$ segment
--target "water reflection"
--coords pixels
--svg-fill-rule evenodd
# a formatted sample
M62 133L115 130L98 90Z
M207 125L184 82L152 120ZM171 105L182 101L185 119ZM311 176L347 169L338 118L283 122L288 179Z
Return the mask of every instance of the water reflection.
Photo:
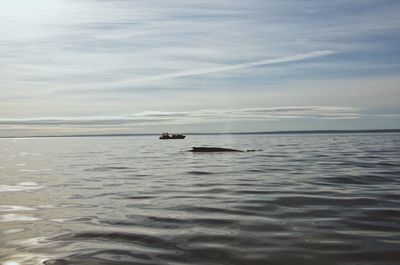
M398 253L400 238L399 151L400 135L396 134L357 135L233 136L229 140L229 147L240 149L263 149L258 152L219 155L215 154L198 155L181 151L196 146L206 145L212 141L213 145L224 146L228 144L223 136L193 136L182 142L161 142L151 137L69 138L29 140L29 144L21 138L16 142L5 139L0 140L8 149L0 149L0 171L6 177L0 181L0 217L1 241L0 260L20 264L280 264L398 264Z

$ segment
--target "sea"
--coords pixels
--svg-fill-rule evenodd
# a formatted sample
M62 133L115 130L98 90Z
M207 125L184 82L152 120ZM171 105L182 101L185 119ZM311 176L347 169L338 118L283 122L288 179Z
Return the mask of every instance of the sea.
M155 136L0 138L0 265L39 264L54 265L77 264L109 265L113 264L224 265L297 265L306 264L331 265L400 265L400 133L333 133L327 134L225 135L189 135L183 140L160 140ZM198 146L209 146L258 150L253 152L213 153L195 153L186 151Z

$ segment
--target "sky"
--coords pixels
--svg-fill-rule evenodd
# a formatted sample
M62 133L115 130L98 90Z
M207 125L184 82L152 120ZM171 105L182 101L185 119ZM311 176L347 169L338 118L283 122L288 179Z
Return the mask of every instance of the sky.
M388 0L341 0L331 1L309 0L55 0L0 0L0 136L18 136L84 134L185 132L229 132L299 130L381 129L400 128L400 15L400 2Z

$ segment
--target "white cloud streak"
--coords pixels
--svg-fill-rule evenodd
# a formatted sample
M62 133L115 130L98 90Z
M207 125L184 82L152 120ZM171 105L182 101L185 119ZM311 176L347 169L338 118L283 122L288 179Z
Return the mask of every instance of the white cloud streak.
M268 65L301 61L309 59L327 56L335 54L336 52L332 50L319 50L305 53L300 53L293 55L286 56L270 59L265 59L256 61L237 64L206 68L189 70L151 76L138 78L130 79L114 82L109 82L98 84L92 84L84 86L71 87L62 89L61 90L87 89L91 90L91 89L95 90L107 88L112 90L113 88L122 86L124 87L133 86L144 83L151 82L167 80L171 79L204 75L233 71L242 69ZM50 90L50 92L58 91L58 89L54 90Z
M149 111L129 115L113 116L73 117L66 118L62 117L50 117L26 119L0 119L0 125L5 126L13 126L17 125L26 126L73 126L94 127L148 125L179 124L218 122L247 121L267 121L287 119L355 119L362 116L361 109L353 107L343 107L305 106L300 107L287 107L265 108L251 108L220 110L203 110L175 112Z
M259 66L275 64L298 61L330 55L335 54L335 52L331 50L322 50L320 51L314 51L306 53L302 53L290 56L286 56L278 58L270 59L265 59L257 61L225 66L185 71L167 74L160 75L152 77L131 80L132 83L141 82L155 81L176 78L191 76L210 74L231 71Z

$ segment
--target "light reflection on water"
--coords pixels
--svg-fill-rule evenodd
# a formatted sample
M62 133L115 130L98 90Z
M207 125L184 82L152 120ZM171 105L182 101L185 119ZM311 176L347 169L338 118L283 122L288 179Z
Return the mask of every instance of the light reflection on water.
M90 138L0 139L0 260L5 264L109 264L373 264L399 264L400 236L399 152L400 134L346 134L342 135L277 135L189 136L185 140L160 141L155 137L106 137ZM197 154L186 152L193 146L208 146L263 150L257 152L241 153Z

